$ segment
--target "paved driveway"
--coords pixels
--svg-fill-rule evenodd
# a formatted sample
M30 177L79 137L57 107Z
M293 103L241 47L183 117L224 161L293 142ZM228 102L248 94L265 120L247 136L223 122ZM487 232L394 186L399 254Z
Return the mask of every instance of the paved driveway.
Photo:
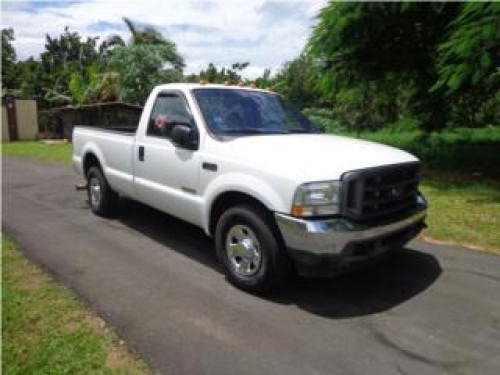
M74 185L78 180L70 167L3 159L3 230L17 239L26 255L68 285L124 337L127 342L149 362L155 371L166 374L433 374L500 374L500 257L475 251L413 242L391 259L367 271L332 280L291 280L284 289L264 298L246 294L227 284L216 263L212 241L196 228L141 205L127 202L116 219L106 220L92 215L81 192L74 192Z

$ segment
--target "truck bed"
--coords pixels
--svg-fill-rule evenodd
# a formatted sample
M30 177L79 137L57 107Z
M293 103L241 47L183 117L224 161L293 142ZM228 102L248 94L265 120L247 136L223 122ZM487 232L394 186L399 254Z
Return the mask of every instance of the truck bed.
M134 196L133 181L133 161L136 127L122 126L111 127L87 126L77 125L73 131L73 159L76 165L82 165L83 160L81 158L89 151L98 156L105 162L102 166L109 183L114 190L125 195L132 197ZM84 171L79 171L83 175Z

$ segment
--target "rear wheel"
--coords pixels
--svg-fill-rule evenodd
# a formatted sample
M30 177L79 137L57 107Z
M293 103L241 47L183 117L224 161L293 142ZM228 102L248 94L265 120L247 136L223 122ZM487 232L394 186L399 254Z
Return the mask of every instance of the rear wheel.
M215 236L218 257L223 265L229 281L242 289L253 292L262 292L278 285L286 279L290 271L290 261L275 230L269 214L265 210L255 206L244 205L233 207L224 212L217 224Z
M115 212L118 201L118 194L110 187L103 174L100 168L96 166L90 168L87 174L87 190L88 198L92 211L96 214L102 216L108 216Z

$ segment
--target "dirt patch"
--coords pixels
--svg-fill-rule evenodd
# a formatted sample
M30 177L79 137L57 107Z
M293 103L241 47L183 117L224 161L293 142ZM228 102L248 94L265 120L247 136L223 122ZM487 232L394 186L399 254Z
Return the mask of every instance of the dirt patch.
M32 265L25 261L23 261L22 267L17 267L13 268L11 274L15 283L16 287L22 290L27 291L32 291L37 290L45 285L49 281L48 277L44 274L36 267Z
M117 369L128 368L132 360L132 356L126 349L124 345L119 345L124 341L120 341L119 343L114 345L108 352L106 359L106 366L111 369Z

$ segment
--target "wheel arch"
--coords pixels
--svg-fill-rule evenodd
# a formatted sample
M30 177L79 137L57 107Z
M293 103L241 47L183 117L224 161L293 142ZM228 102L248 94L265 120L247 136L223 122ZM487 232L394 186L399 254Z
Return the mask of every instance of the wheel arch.
M95 154L94 152L90 151L85 154L85 155L83 159L83 173L86 177L88 172L91 167L95 166L99 167L102 172L102 168L101 163L99 159Z
M209 234L213 236L218 221L224 212L231 207L238 205L243 205L243 204L256 206L271 215L271 210L259 199L247 193L235 190L221 192L214 200L210 208L208 228Z

